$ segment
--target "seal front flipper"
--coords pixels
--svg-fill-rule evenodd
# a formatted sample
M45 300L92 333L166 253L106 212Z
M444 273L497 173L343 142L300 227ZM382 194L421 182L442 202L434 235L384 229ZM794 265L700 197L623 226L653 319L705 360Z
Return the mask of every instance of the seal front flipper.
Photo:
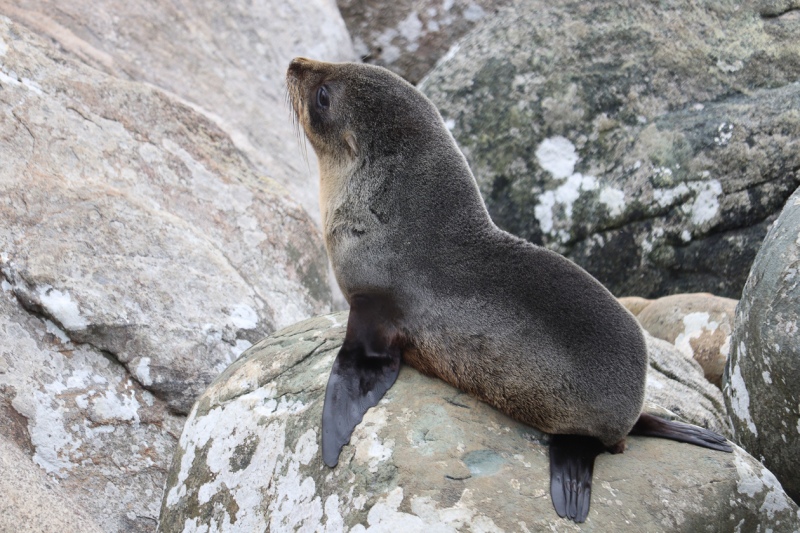
M325 464L332 467L337 464L340 451L349 440L354 429L368 409L376 404L395 381L399 372L402 352L399 333L395 325L396 315L393 304L383 296L352 296L345 340L334 362L326 389L322 419L322 453Z
M594 463L596 456L603 452L605 448L599 440L593 437L572 435L552 435L550 442L551 499L558 516L568 518L578 523L584 522L587 517L590 505L592 476Z

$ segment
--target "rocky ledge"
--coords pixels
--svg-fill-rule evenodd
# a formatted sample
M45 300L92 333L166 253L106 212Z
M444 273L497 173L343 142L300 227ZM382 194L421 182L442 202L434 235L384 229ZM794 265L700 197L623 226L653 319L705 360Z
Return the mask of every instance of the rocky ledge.
M580 527L557 517L551 506L548 488L547 436L515 421L438 380L404 366L397 382L378 406L369 411L342 452L337 468L323 466L318 445L322 402L330 366L343 339L346 313L313 318L277 332L248 350L216 380L194 406L181 437L165 489L159 531L422 531L537 531L547 529L595 529L601 531L754 531L764 526L776 532L800 529L800 512L771 473L739 447L732 455L653 438L630 438L624 455L600 455L595 466L593 503L586 523ZM709 384L707 393L681 382L678 403L708 403L708 394L720 402L719 390ZM664 391L667 374L654 370L648 379L648 401L653 390ZM668 357L668 343L650 337L651 358ZM693 363L671 348L675 360ZM647 410L660 409L650 402Z

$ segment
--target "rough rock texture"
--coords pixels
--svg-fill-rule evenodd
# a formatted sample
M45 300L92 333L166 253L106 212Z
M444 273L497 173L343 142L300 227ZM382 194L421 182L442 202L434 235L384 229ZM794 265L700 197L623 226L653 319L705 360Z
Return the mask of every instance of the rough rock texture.
M19 527L30 527L37 531L93 531L93 523L106 532L146 532L154 529L169 461L185 418L171 414L164 403L131 378L123 366L107 353L88 344L72 342L64 331L49 319L32 315L19 306L10 284L3 280L0 284L0 427L3 460L13 465L10 469L0 468L0 485L11 483L14 487L0 490L2 504L13 508L10 517L0 508L0 531L15 531ZM48 526L53 520L62 520L65 528ZM14 527L5 528L3 520L12 520ZM63 499L72 500L70 505L54 504ZM78 519L81 527L73 527Z
M293 56L302 55L324 60L342 61L355 59L349 35L333 0L305 0L301 2L232 0L207 0L187 2L160 0L137 2L118 0L0 0L0 12L27 26L36 33L50 37L66 52L97 69L120 78L151 83L180 96L198 107L229 135L238 149L244 152L260 173L281 183L315 220L319 218L317 168L313 150L306 154L291 126L289 109L285 102L285 70Z
M338 0L338 5L348 29L353 37L355 50L364 61L386 67L415 84L427 73L455 42L484 18L493 16L497 8L512 4L514 0L402 0L394 2L387 2L376 0Z
M800 502L800 336L798 332L800 321L800 188L791 197L768 234L757 256L737 309L730 359L724 375L724 394L735 438L740 444L775 473L789 495Z
M561 252L580 264L618 295L658 296L686 292L707 292L738 299L754 256L769 224L800 181L800 84L794 83L800 75L800 23L796 3L691 2L687 0L665 2L613 1L588 2L522 1L476 28L422 81L421 87L439 108L473 168L492 217L502 228Z
M323 395L330 367L343 338L345 313L300 322L258 343L226 370L195 405L180 440L168 480L160 520L160 531L204 530L219 531L535 531L578 528L557 517L550 504L546 437L447 385L404 366L396 384L356 429L350 444L344 447L338 467L330 469L322 465L318 444ZM754 531L764 526L780 532L800 528L800 510L783 492L772 474L740 449L727 454L658 439L630 438L624 455L602 455L597 460L592 508L584 528L608 531Z
M0 510L0 531L27 533L53 532L66 533L102 533L103 529L82 509L56 486L22 451L0 434Z
M61 55L50 44L0 15L0 220L0 277L28 311L50 319L74 342L89 344L125 364L136 380L179 411L187 413L198 393L244 349L273 330L330 308L324 248L314 223L277 183L257 176L222 131L198 113L151 86L114 79Z
M652 410L656 405L694 424L709 428L727 437L731 434L725 404L720 390L704 378L703 370L697 362L683 355L673 344L646 334L650 365L647 376L646 405Z
M652 301L638 313L637 318L644 329L657 338L671 342L687 357L692 358L700 364L707 380L721 388L722 375L729 355L731 338L737 301L732 299L719 297L705 293L697 293L668 296Z

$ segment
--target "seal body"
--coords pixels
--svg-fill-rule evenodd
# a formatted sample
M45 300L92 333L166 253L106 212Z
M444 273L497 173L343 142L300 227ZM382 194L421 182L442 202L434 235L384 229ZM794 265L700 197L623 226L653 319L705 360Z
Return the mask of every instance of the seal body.
M383 68L360 64L334 64L296 58L286 73L290 99L297 119L319 157L321 206L325 240L336 278L351 308L345 342L331 373L323 415L323 459L335 466L339 451L367 408L375 403L396 378L400 360L476 396L518 420L549 433L569 436L566 447L553 441L563 453L552 455L551 468L567 474L570 466L557 458L579 458L591 481L591 464L604 447L618 451L641 416L647 367L647 349L639 323L598 281L566 258L502 231L491 221L467 163L434 105L410 84ZM584 509L569 517L578 520L588 512L588 489ZM585 436L598 446L580 444Z

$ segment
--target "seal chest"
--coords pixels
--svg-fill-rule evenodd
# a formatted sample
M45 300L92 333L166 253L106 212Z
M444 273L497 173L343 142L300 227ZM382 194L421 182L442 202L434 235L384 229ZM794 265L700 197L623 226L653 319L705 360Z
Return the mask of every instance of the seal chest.
M332 369L323 410L322 450L325 463L334 467L341 449L367 409L375 404L396 379L402 361L472 394L521 421L555 435L551 443L551 495L558 514L582 522L588 512L592 468L595 456L606 449L620 452L630 431L688 441L687 429L641 414L647 366L647 350L639 324L598 281L566 258L504 232L492 224L469 167L433 104L411 85L384 68L352 63L332 64L296 58L286 72L290 99L296 118L319 157L323 224L326 244L338 282L350 306L346 338ZM697 427L703 437L691 433L697 444L723 449L724 439Z

